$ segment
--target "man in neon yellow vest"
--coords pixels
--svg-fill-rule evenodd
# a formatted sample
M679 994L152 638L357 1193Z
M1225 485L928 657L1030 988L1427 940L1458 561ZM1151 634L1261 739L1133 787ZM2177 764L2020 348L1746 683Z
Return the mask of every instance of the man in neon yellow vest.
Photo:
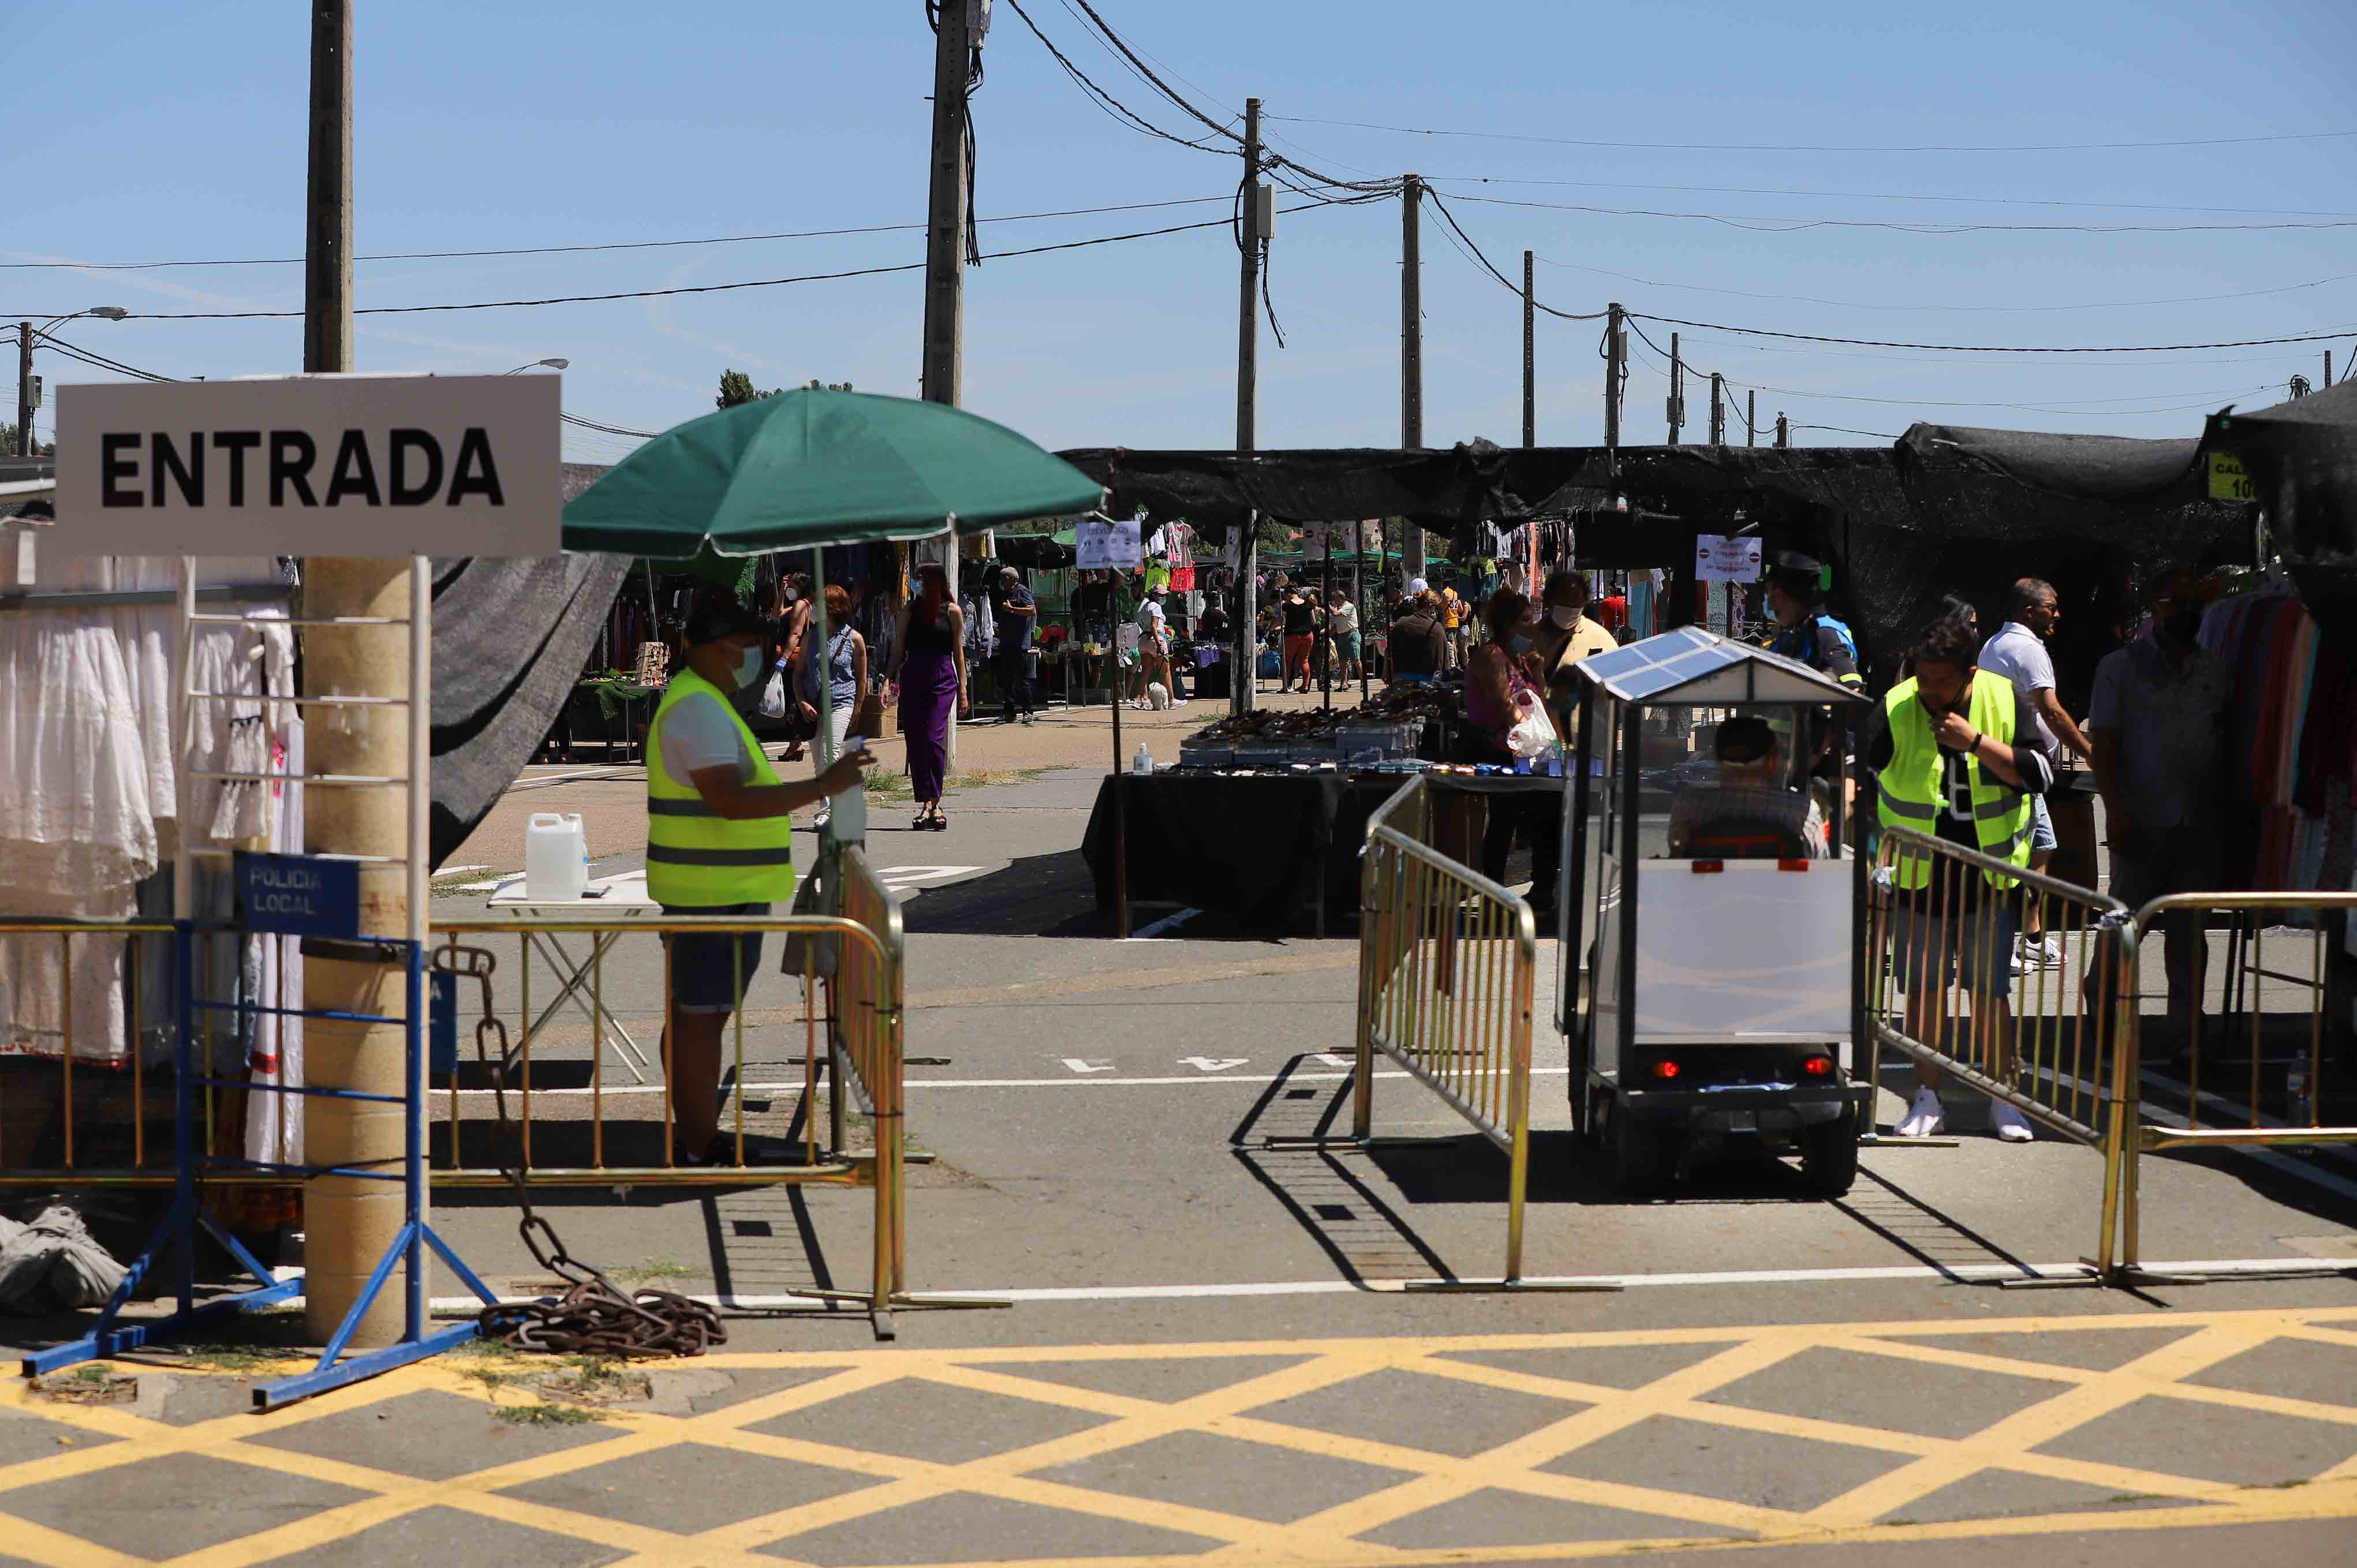
M686 627L684 656L655 711L647 743L649 893L668 916L762 916L791 902L794 889L790 812L850 788L872 758L864 749L851 750L815 779L781 781L729 698L763 674L765 647L760 619L721 593L697 605ZM734 1159L733 1145L716 1134L724 1027L759 965L763 938L748 933L669 937L670 998L666 1075L682 1164L716 1164Z
M2018 867L2027 867L2031 842L2030 798L2048 789L2054 776L2020 690L2006 676L1976 669L1976 630L1958 617L1936 624L1915 650L1915 675L1886 694L1880 728L1867 746L1866 762L1877 774L1878 818L1886 828L1908 828ZM1921 855L1898 857L1891 939L1907 999L1906 1028L1909 1037L1964 1058L2000 1082L2012 1081L2011 960L2021 909L2018 880L1953 860ZM1936 1065L1918 1063L1918 1093L1897 1130L1901 1136L1932 1136L1945 1126ZM1971 998L1972 1042L1967 1047L1943 1038L1947 991L1953 974ZM2001 1140L2027 1143L2034 1134L2018 1109L1992 1101L1991 1123Z

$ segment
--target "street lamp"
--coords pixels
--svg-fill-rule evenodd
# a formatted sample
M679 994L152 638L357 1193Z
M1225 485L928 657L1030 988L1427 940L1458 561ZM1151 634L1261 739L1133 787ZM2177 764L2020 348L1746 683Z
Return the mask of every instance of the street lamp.
M53 327L84 317L96 317L118 321L129 315L126 309L118 306L101 306L53 318L36 330L29 322L19 323L19 365L17 407L17 456L31 456L34 448L31 405L33 349L36 338L48 336Z
M535 368L546 368L561 371L569 368L570 360L564 358L546 358L501 372L502 375L512 375Z
M40 334L45 334L54 327L84 317L94 317L114 321L124 320L129 314L125 308L119 306L102 306L55 317L36 330Z

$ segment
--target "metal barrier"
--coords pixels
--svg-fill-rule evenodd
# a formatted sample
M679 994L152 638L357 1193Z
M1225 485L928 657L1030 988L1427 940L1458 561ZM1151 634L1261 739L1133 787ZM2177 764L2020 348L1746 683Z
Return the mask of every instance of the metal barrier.
M1438 853L1427 843L1436 816L1426 782L1420 778L1406 784L1371 816L1363 858L1352 1143L1372 1146L1374 1057L1387 1057L1442 1098L1509 1157L1508 1220L1504 1272L1497 1283L1448 1280L1410 1283L1408 1289L1533 1288L1522 1277L1530 1146L1532 1029L1537 957L1535 925L1529 905L1511 891Z
M2193 893L2159 897L2135 911L2132 930L2137 964L2124 1002L2126 1057L2134 1063L2122 1117L2130 1130L2124 1150L2119 1220L2121 1271L2125 1283L2162 1283L2250 1274L2229 1269L2150 1273L2138 1266L2141 1156L2171 1149L2224 1147L2262 1150L2357 1143L2357 1126L2322 1122L2328 1002L2333 954L2329 928L2357 919L2357 893ZM2139 1005L2147 978L2163 968L2170 941L2179 945L2176 986L2191 986L2197 1002L2182 1009L2182 1053L2162 1050ZM2226 972L2213 1015L2205 983L2212 915L2228 915ZM2309 929L2274 937L2278 950L2306 950L2308 972L2269 965L2270 929L2281 930L2281 917L2307 915ZM2346 1273L2351 1264L2319 1261L2314 1269L2269 1268L2276 1275ZM2299 999L2287 1012L2267 1013L2268 982ZM2246 1058L2210 1063L2234 1072L2203 1071L2212 1044L2220 1050L2246 1048ZM2182 1111L2155 1105L2146 1097L2154 1089L2180 1102ZM2172 998L2170 1035L2178 1033L2179 999ZM2202 962L2182 973L2197 951Z
M1941 1077L1952 1076L2040 1125L2104 1153L2102 1228L2088 1275L2006 1282L2007 1285L2076 1284L2112 1278L2124 1149L2133 1123L2134 1059L2119 1021L2133 1015L2134 939L2127 909L2114 899L1912 830L1884 826L1868 889L1865 936L1866 1010L1874 1039L1873 1080L1879 1087L1882 1047L1895 1047ZM2061 951L2061 961L2013 975L2010 931L2031 914ZM1996 993L1968 1001L1967 976L2003 978ZM1920 871L1921 887L1900 887ZM1991 874L2009 884L2001 889L1986 880Z

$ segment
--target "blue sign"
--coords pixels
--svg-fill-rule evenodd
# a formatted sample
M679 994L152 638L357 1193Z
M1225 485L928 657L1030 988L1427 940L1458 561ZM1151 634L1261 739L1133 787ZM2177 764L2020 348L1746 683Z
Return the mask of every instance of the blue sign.
M353 938L361 935L358 864L309 856L242 854L236 858L240 900L247 930L307 936Z
M427 973L429 1029L428 1041L428 1072L438 1077L455 1074L457 1067L457 974L437 970Z

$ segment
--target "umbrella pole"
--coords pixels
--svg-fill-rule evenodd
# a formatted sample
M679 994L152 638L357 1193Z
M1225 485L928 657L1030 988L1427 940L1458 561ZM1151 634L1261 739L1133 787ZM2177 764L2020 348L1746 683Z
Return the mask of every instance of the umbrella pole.
M1335 640L1330 623L1332 589L1332 555L1333 524L1329 521L1325 528L1325 545L1321 591L1326 600L1328 619L1326 647L1321 663L1321 707L1329 713L1332 706L1332 691L1334 681Z
M1122 682L1118 653L1119 620L1110 624L1111 641L1104 653L1113 751L1112 803L1114 830L1115 937L1126 940L1131 929L1127 881L1125 812L1124 804L1121 731ZM1117 603L1117 594L1109 601Z
M1354 553L1354 579L1353 600L1359 624L1360 642L1360 681L1362 708L1369 703L1369 651L1371 647L1370 618L1365 599L1365 541L1363 528L1354 525L1357 548Z

